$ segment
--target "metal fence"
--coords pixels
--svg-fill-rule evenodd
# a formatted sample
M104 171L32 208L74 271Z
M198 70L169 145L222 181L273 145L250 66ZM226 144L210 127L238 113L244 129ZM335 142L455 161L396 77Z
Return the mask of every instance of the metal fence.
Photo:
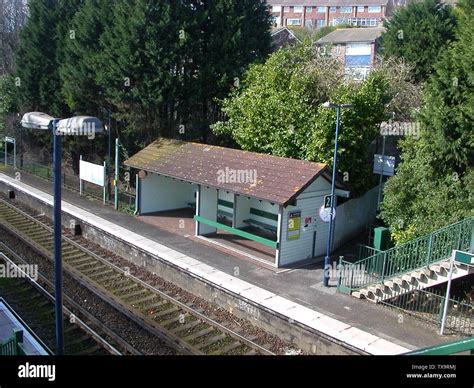
M398 295L389 300L381 301L382 304L391 307L429 323L437 325L441 325L442 318L445 300L445 292L435 289L427 290L415 289L410 292ZM474 321L473 317L474 309L474 305L466 302L458 298L449 298L449 302L445 324L445 329L457 334L465 336L472 336L474 332Z
M397 246L385 251L378 252L354 263L341 259L340 264L344 269L343 273L351 273L350 267L361 268L365 268L365 273L357 278L342 276L339 283L339 290L345 292L351 292L375 284L382 283L385 279L407 273L413 270L450 257L453 250L467 250L470 246L474 225L474 217L470 217L456 223L443 228L419 238Z
M17 155L17 167L20 171L24 171L44 179L51 181L53 180L53 167L50 165L45 165L25 158L20 155ZM135 210L135 193L130 191L134 188L126 181L124 186L131 192L121 190L119 188L118 198L119 210L129 213L133 213ZM78 176L63 172L61 175L62 185L63 187L73 191L79 192L80 181ZM83 181L83 195L102 200L103 198L103 188L94 184ZM109 204L113 204L115 194L113 188L108 192L107 201ZM9 154L7 156L7 165L13 166L13 155ZM5 157L3 153L0 153L0 163L5 165ZM133 177L131 173L129 182L133 182Z
M24 351L22 346L23 338L23 334L22 330L16 330L11 337L3 342L0 341L0 356L12 356L25 355L25 351Z

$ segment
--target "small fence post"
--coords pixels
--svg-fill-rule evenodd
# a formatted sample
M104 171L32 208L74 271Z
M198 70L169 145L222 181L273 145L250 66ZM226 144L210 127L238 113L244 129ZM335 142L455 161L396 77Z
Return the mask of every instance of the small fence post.
M432 253L433 234L432 232L429 236L428 247L426 263L427 267L430 263L430 261Z
M387 259L386 252L388 251L384 251L383 254L383 263L381 277L381 281L383 284L384 280L385 273L386 261L386 257Z

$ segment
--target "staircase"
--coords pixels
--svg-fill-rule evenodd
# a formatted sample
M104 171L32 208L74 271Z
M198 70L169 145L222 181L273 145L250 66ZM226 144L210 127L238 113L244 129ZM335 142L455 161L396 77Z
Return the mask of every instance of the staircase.
M386 251L378 252L354 263L340 260L339 269L341 274L338 285L338 290L352 295L359 298L364 298L377 303L409 292L415 289L422 289L446 282L448 278L450 259L453 250L472 251L474 247L474 217L470 217L459 222L448 226L427 235L392 248ZM474 268L459 262L454 262L452 278L454 279L462 277L474 272Z

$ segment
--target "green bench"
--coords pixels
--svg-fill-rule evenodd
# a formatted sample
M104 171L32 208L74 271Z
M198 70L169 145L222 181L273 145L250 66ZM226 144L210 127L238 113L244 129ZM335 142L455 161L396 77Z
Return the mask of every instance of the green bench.
M243 220L243 222L249 225L257 227L275 233L277 233L277 227L272 225L267 224L253 219L245 219L247 220Z

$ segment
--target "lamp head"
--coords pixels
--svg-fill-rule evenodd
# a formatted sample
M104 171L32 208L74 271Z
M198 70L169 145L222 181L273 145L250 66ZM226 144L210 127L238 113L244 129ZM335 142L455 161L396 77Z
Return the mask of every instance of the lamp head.
M53 117L41 112L29 112L24 114L21 121L21 125L25 128L34 129L47 130L51 128L50 126L55 119Z
M102 123L98 118L90 116L77 116L72 118L64 119L59 121L57 127L57 134L66 135L82 135L93 136L94 134L101 133L104 129Z

